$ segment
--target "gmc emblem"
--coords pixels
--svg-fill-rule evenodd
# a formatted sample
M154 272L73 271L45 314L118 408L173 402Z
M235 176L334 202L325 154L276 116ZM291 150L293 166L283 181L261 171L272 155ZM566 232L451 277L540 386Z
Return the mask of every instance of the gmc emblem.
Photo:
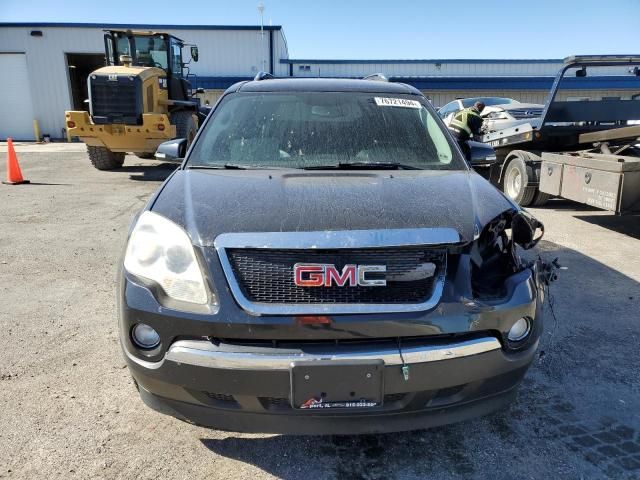
M359 265L349 264L344 266L341 272L333 264L310 264L298 263L294 265L294 281L296 286L303 287L330 287L334 285L341 287L347 286L351 287L360 286L386 286L386 279L370 279L366 277L370 273L382 273L386 272L386 265Z

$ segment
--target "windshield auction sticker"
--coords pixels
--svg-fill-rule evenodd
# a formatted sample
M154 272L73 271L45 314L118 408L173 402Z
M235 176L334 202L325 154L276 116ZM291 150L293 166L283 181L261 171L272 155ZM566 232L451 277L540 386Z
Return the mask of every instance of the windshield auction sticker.
M419 101L400 98L374 97L376 105L381 106L385 106L398 107L419 109L422 107Z

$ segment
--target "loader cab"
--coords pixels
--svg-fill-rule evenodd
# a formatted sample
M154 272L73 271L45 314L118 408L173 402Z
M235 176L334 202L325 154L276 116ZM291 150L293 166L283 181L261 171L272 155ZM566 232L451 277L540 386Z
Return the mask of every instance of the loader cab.
M167 85L170 100L191 100L190 91L191 87L186 78L187 67L183 59L182 50L185 44L181 39L165 33L151 32L141 32L114 30L110 30L105 32L105 51L108 65L118 66L127 64L138 67L152 67L159 68L165 71L167 76ZM191 46L191 61L198 61L198 51L196 46Z

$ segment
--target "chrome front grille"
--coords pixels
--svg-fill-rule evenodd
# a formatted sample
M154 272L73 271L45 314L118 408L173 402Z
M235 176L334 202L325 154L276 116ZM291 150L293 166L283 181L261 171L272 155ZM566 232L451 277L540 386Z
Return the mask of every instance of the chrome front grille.
M513 109L508 111L511 116L516 119L536 118L541 116L543 111L542 109Z
M420 303L431 297L436 279L445 264L445 250L437 248L396 247L380 249L343 249L309 250L277 249L230 249L226 251L236 279L245 297L253 302L275 304L387 304ZM386 280L386 286L354 286L304 287L296 286L294 282L294 267L296 263L335 265L339 271L347 264L364 265L386 265L386 274L379 275ZM435 265L435 271L424 267Z
M404 229L302 232L232 233L220 234L215 240L214 245L234 298L241 308L252 314L261 315L374 314L425 311L436 307L442 295L446 273L448 246L458 244L461 240L458 231L448 228ZM363 286L359 280L356 285L309 287L296 286L294 276L295 263L331 265L340 271L346 265L384 265L387 271L383 274L386 286Z

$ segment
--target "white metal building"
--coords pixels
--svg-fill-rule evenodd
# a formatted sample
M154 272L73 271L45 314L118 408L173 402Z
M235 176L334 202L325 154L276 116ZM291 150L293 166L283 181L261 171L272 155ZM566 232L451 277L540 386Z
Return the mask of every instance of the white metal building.
M43 23L0 23L0 140L10 136L15 139L34 140L33 120L39 121L41 133L56 138L64 137L64 110L83 109L86 96L86 78L92 70L104 64L103 28L165 31L199 47L200 62L190 64L190 72L197 76L191 80L194 87L204 87L207 93L203 99L213 103L227 87L238 81L253 78L258 71L267 71L279 77L338 77L359 78L374 73L382 73L392 80L408 83L418 88L438 107L457 98L480 96L510 97L524 102L544 103L555 76L562 65L561 59L506 60L488 59L364 60L336 60L290 59L282 26L266 26L262 32L259 26L65 24ZM616 71L617 78L592 76L575 83L576 89L566 87L558 98L577 98L611 96L626 98L639 93L638 78L624 70Z
M0 23L0 139L10 138L25 140L34 140L33 120L38 119L41 132L55 138L64 138L64 111L82 107L82 101L86 96L86 92L73 93L77 78L104 64L104 28L166 31L185 41L199 46L199 62L190 64L190 72L202 78L205 87L224 89L239 79L251 77L263 69L277 75L285 75L289 68L279 60L288 58L287 44L281 26L265 26L262 33L259 26L208 26L57 24L46 23L14 24Z

